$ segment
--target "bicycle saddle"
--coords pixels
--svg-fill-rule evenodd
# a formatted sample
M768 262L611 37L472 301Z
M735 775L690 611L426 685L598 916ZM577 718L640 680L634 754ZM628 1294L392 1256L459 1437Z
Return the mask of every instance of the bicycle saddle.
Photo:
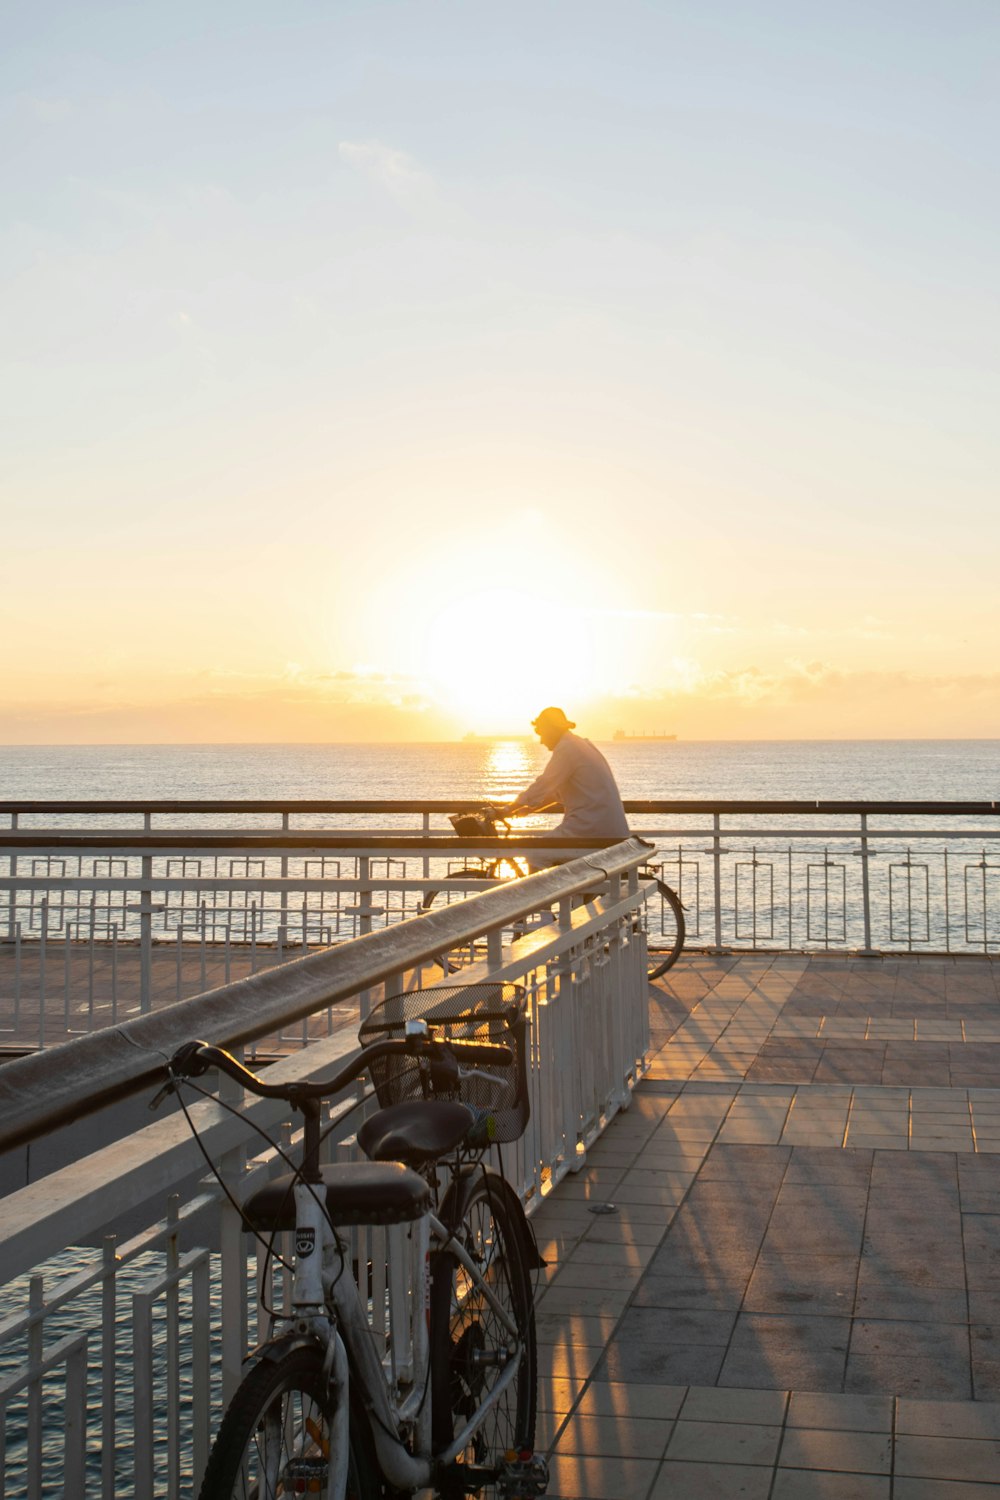
M465 1138L476 1118L474 1111L465 1104L438 1100L417 1100L399 1103L379 1110L366 1121L357 1133L358 1143L370 1160L377 1162L402 1162L409 1166L420 1165L437 1159L451 1151Z
M323 1185L315 1190L325 1193L327 1210L332 1223L339 1226L370 1224L386 1225L411 1221L420 1217L430 1207L430 1192L424 1180L398 1162L376 1164L361 1162L328 1164L321 1168ZM297 1179L296 1174L287 1173L274 1178L251 1195L243 1206L244 1225L248 1229L268 1232L297 1227L293 1188Z

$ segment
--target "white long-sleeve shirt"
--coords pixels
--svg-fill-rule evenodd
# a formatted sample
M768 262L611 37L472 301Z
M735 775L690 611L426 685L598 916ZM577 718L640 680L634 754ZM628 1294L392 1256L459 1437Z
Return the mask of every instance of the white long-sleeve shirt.
M557 802L564 808L564 817L554 832L571 837L589 837L611 840L628 837L629 829L621 798L612 772L604 756L590 741L567 731L559 740L544 771L510 806L510 811L527 810L539 811Z

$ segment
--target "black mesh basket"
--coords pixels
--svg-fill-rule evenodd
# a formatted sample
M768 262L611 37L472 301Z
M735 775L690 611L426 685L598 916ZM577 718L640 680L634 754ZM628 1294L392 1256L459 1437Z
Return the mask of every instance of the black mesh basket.
M509 983L486 982L461 986L437 987L389 997L373 1009L358 1033L362 1046L385 1037L402 1038L407 1021L423 1019L439 1039L472 1040L506 1045L512 1051L511 1063L467 1068L454 1097L491 1117L490 1139L509 1143L521 1137L529 1120L529 1100L527 1082L527 1022L524 989ZM417 1059L402 1056L377 1059L369 1066L377 1096L382 1107L425 1097L424 1084Z
M471 838L487 836L494 837L498 834L494 821L482 813L449 814L449 819L458 837Z

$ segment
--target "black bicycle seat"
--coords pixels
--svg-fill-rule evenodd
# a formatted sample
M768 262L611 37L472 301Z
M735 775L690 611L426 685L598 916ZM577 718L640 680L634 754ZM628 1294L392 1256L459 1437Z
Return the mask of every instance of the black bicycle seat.
M325 1164L321 1169L323 1185L315 1190L325 1194L327 1211L333 1224L340 1226L369 1224L386 1225L415 1220L431 1206L428 1185L407 1167L398 1162L376 1164L363 1162ZM251 1196L243 1206L244 1224L248 1229L268 1232L296 1228L296 1210L293 1192L297 1174L286 1173L268 1182Z
M476 1116L470 1107L462 1103L437 1100L418 1100L399 1103L379 1110L366 1121L358 1132L358 1143L370 1160L380 1162L396 1161L414 1167L435 1160L453 1151L468 1134Z

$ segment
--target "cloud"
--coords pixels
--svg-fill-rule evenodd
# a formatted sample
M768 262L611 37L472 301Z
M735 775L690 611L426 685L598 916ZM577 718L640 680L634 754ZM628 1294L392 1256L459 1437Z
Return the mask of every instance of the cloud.
M430 185L431 178L412 157L405 152L375 140L357 142L344 140L338 143L338 156L350 168L378 184L398 200L410 199Z
M995 738L1000 720L1000 672L960 674L845 669L820 659L790 661L781 668L769 670L752 663L740 668L691 676L688 685L676 673L672 685L657 693L626 688L618 697L593 704L599 724L589 726L597 736L619 726L634 730L653 723L666 725L684 738Z

